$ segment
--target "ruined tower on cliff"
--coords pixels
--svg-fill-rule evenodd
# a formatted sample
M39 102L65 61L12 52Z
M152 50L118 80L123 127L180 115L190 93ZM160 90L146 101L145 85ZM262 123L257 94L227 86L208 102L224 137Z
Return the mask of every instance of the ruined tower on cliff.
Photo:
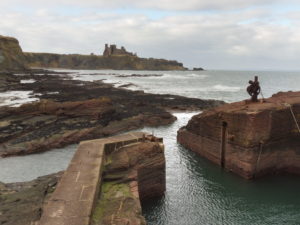
M118 49L116 45L115 44L108 46L108 44L105 44L105 48L103 54L103 56L108 56L117 55L121 56L123 55L132 56L136 56L136 54L129 52L128 53L126 49L122 45L121 49Z

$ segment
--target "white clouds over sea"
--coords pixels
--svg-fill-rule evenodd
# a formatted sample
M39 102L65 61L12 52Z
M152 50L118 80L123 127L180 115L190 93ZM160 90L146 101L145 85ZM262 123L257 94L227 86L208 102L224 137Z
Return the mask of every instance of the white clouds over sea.
M149 1L135 0L131 1L121 0L110 1L82 0L59 0L45 1L29 0L25 1L17 0L1 0L0 7L1 18L0 23L0 34L17 37L24 51L70 53L79 53L88 54L92 52L101 54L105 43L114 43L125 46L129 51L137 52L139 56L160 58L175 59L182 62L187 66L191 66L218 69L300 69L297 57L300 53L300 5L296 1L268 0L255 0L243 1L239 0L209 1L188 0L184 1L171 0Z

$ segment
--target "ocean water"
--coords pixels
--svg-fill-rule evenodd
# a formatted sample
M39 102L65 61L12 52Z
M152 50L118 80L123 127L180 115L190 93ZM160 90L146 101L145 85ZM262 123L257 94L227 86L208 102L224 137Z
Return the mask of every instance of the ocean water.
M176 141L177 130L186 124L191 117L198 112L189 112L185 113L174 113L178 120L171 125L155 128L146 128L142 130L164 138L166 161L166 183L167 189L164 197L143 203L143 213L149 225L198 225L202 224L221 225L225 224L244 225L252 224L256 225L283 224L292 225L300 224L300 177L292 176L272 176L253 181L248 181L222 169L179 145ZM91 71L87 70L75 71L67 70L72 73L71 78L88 81L99 80L119 86L132 83L129 89L136 90L143 90L150 93L158 93L173 94L206 99L216 99L231 102L242 100L248 97L245 90L248 84L248 80L253 79L254 75L258 75L261 83L263 96L268 97L280 91L300 90L300 72L234 71L166 71ZM36 176L40 176L58 171L66 167L75 150L74 145L73 147L17 158L0 159L0 181L13 182L32 179ZM131 74L156 75L145 77L119 77L119 75L133 75Z
M280 91L293 91L300 90L300 72L294 71L224 71L112 71L114 70L96 71L83 70L81 71L74 71L73 79L86 80L86 81L97 80L103 80L108 83L114 83L116 87L126 84L134 84L127 89L136 90L142 90L146 92L160 94L172 94L205 99L215 99L230 102L239 101L248 98L248 94L246 92L246 88L249 80L253 79L256 74L259 78L263 97L270 97L271 95ZM119 77L119 75L131 75L133 74L147 75L150 77Z

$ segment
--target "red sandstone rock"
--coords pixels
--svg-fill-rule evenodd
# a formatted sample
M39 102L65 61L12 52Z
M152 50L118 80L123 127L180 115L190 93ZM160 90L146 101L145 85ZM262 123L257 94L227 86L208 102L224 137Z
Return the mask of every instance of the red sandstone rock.
M211 161L239 175L248 179L274 172L287 172L300 174L300 132L293 117L292 111L299 125L300 119L300 92L287 92L274 95L263 103L259 102L255 103L244 101L224 105L204 112L195 116L189 121L187 125L179 130L177 138L178 142L189 149L207 158Z
M164 150L163 145L159 142L144 142L146 143L141 143L125 146L112 153L111 156L112 163L107 167L107 174L111 175L120 173L122 171L127 171L125 176L121 179L131 181L130 186L132 187L131 190L135 196L138 190L140 201L154 197L161 196L164 194L166 188L165 173L165 163Z

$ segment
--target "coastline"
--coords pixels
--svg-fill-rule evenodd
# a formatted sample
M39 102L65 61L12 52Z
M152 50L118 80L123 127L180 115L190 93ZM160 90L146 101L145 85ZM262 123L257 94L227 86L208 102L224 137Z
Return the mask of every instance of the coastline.
M28 73L24 72L25 75L12 75L14 84L13 86L5 85L6 90L13 91L32 91L34 96L38 97L40 101L26 104L19 107L0 107L0 120L2 132L0 136L0 157L6 157L16 155L24 155L58 148L84 140L110 136L118 133L132 130L148 126L152 127L170 124L177 119L168 111L191 111L200 110L222 104L224 102L213 100L204 100L173 95L160 94L152 94L141 91L132 91L127 89L115 87L111 84L105 83L101 81L96 81L90 82L86 81L74 80L68 76L67 72L43 71L39 70ZM36 81L32 83L19 81L28 79Z

